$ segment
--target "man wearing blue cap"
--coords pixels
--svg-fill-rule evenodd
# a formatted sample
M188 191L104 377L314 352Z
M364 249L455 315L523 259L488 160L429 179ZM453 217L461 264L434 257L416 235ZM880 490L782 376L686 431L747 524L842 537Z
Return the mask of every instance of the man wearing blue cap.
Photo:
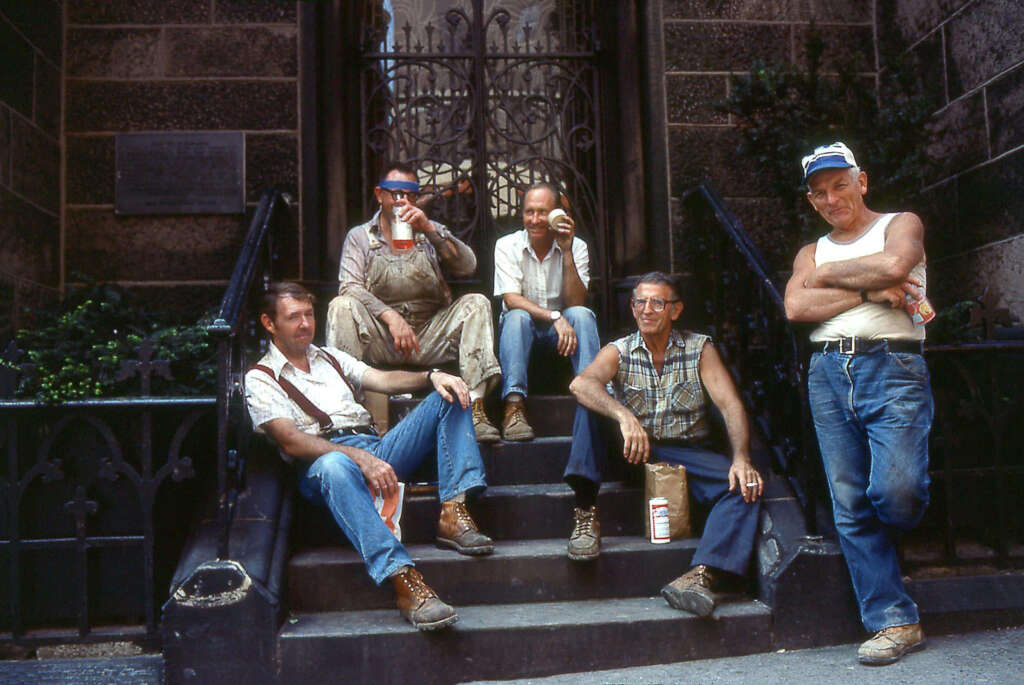
M789 320L818 323L810 337L814 351L807 369L810 403L833 504L834 519L865 627L876 634L859 648L859 662L871 665L890 664L925 645L917 608L903 586L894 537L918 524L929 501L928 440L934 410L928 369L921 353L926 330L905 311L908 304L923 300L926 282L922 221L912 212L881 214L866 207L867 177L846 145L838 142L817 148L801 162L808 200L833 230L799 250L784 299Z
M469 276L477 269L474 252L439 223L430 220L418 204L420 189L415 170L405 163L388 164L374 192L380 208L369 221L350 230L343 245L339 274L339 294L329 305L326 343L370 364L429 366L458 359L460 377L469 385L477 440L491 442L499 440L499 432L484 413L483 397L502 374L495 352L490 303L483 294L468 294L453 300L445 276L460 278ZM405 242L395 232L396 219L412 228Z

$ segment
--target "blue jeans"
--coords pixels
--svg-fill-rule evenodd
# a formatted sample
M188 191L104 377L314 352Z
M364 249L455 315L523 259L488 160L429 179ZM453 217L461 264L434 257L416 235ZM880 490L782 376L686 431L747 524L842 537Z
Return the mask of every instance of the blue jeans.
M740 575L748 572L757 530L761 500L750 503L745 502L739 489L729 492L728 472L732 462L728 457L701 447L687 447L652 443L649 462L663 462L686 467L689 491L699 503L711 508L691 565L705 565ZM571 478L584 478L600 485L607 452L606 440L596 439L588 452L573 450L565 471L565 479L571 484ZM586 411L594 428L600 419L592 412Z
M527 368L533 346L536 341L550 353L557 351L558 336L552 323L538 323L523 309L512 309L502 314L499 323L499 357L503 374L501 395L503 399L514 392L527 396ZM600 342L595 315L588 307L577 306L564 309L561 313L577 334L577 348L570 358L574 373L578 374L592 362L600 348ZM571 448L573 452L588 451L595 440L596 426L581 405L577 405L574 420Z
M391 465L399 480L405 480L426 458L437 453L438 493L441 501L447 501L464 492L476 492L485 488L484 470L477 443L470 410L444 400L436 392L431 394L383 437L372 435L347 435L334 438L334 443L364 449ZM374 507L372 495L360 469L349 457L341 452L328 452L312 462L299 464L299 492L314 504L327 507L340 527L362 558L372 579L379 584L401 567L413 563L406 550L385 525Z
M850 355L832 351L812 354L808 377L810 402L825 471L833 501L834 519L865 627L870 631L915 623L919 620L917 606L906 593L898 564L894 538L919 523L929 500L928 438L934 411L927 365L920 354L890 352L884 342L875 353Z

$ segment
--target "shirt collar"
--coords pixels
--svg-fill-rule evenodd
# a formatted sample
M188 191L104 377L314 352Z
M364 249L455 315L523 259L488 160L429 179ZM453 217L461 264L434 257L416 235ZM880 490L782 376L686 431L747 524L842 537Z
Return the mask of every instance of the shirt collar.
M684 347L684 342L681 334L674 328L670 330L668 342L666 346L666 352L674 345L680 347ZM639 330L633 334L634 338L631 342L630 349L634 351L640 349L650 352Z
M528 254L537 257L536 253L529 241L528 231L525 228L518 232L521 250ZM551 249L545 256L552 255L556 249L560 255L561 251L561 248L557 241L553 241ZM537 261L541 261L539 257Z
M262 359L261 363L269 368L274 372L275 378L280 378L285 366L292 368L296 372L298 371L287 359L275 344L271 341L267 352ZM312 363L317 356L321 356L325 354L322 349L310 343L310 345L306 355L312 371Z

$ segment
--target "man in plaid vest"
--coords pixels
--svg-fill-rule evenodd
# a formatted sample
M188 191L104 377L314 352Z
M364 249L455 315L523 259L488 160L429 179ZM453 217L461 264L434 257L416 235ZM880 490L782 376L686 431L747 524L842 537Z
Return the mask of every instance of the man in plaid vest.
M763 487L762 477L750 461L748 423L741 399L722 360L708 336L672 328L684 309L675 281L665 273L651 272L640 278L630 303L639 330L602 348L592 363L575 378L570 387L580 404L588 409L593 422L598 414L616 421L623 439L623 456L629 463L666 462L686 467L690 491L699 502L711 508L690 570L661 589L670 606L705 617L715 609L716 595L733 579L746 573L752 556ZM579 496L582 492L595 501L607 452L604 440L594 440L589 451L570 459L565 479ZM600 546L600 532L595 505L575 510L576 525L569 543L570 558L597 558ZM732 451L731 458L710 450L708 440L710 432L707 395L723 415ZM609 382L615 390L614 396L607 391Z

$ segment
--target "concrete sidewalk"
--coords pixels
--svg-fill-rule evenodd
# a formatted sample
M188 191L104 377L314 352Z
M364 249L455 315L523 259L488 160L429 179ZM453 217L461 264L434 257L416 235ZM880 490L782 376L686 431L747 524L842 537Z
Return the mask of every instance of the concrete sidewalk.
M504 682L556 684L584 683L590 684L721 683L793 684L798 683L856 683L860 685L926 683L930 685L974 683L1024 683L1024 627L929 638L927 649L909 655L896 664L884 667L865 667L856 662L857 644L793 651L788 651L595 672L570 674L541 678Z

